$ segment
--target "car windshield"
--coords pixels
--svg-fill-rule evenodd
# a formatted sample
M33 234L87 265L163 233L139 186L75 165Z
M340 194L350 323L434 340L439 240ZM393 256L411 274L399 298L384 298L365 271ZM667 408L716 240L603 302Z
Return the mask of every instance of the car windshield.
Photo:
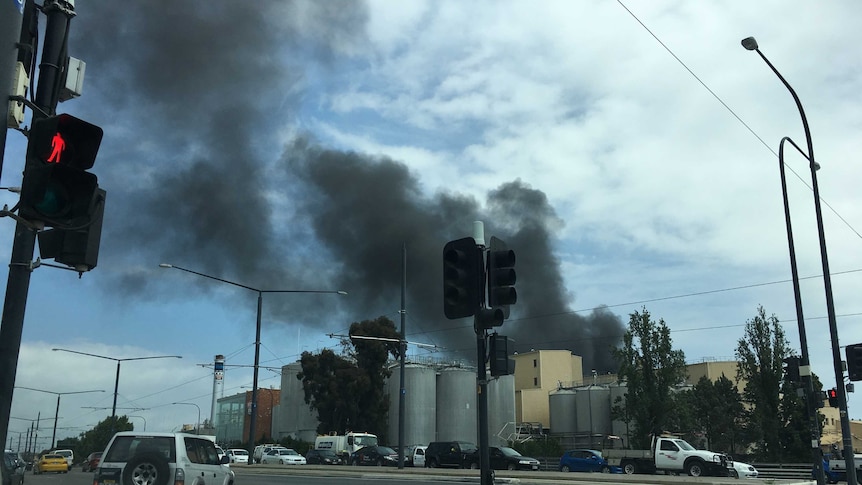
M356 445L361 447L376 446L378 443L377 437L373 436L354 436L354 442Z
M291 449L281 449L283 450L279 450L279 454L282 455L298 455L298 454L295 450Z
M241 450L237 449L235 450L231 450L233 455L248 455L248 452L245 450Z
M511 448L507 447L501 447L499 448L503 455L508 456L521 456L521 454L515 450Z
M379 446L378 448L378 452L382 455L392 455L398 453L394 451L394 449L384 446Z
M55 452L55 454L60 455L64 457L67 457L72 456L72 452L68 450L59 450Z
M330 450L318 450L317 452L320 456L325 457L331 458L336 456L335 452L334 452Z
M107 456L103 457L102 462L107 463L126 462L135 454L141 452L155 452L160 454L166 458L170 463L174 463L176 459L174 443L174 438L169 436L161 436L157 437L149 436L117 436L111 446L107 451Z
M62 456L57 454L49 454L43 456L43 459L47 460L50 459L66 459Z

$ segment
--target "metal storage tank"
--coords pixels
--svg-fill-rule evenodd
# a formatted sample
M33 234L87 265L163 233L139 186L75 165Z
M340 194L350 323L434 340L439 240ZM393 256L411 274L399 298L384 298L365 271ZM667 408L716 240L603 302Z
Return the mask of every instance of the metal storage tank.
M577 412L576 423L577 432L595 434L609 434L611 429L610 410L610 388L602 386L588 386L577 390L575 398Z
M577 392L571 389L560 389L549 393L549 420L550 432L554 434L572 434L578 432L577 423L577 417L576 396Z
M404 421L405 437L405 445L418 444L426 445L435 439L436 423L436 372L434 368L428 366L416 364L405 364L405 417ZM387 444L397 448L398 440L400 376L400 366L394 366L390 377L387 381L387 390L389 397L389 403Z
M464 368L443 368L437 377L437 391L436 410L437 434L434 441L461 440L477 443L476 371Z
M499 435L509 423L515 423L515 400L514 375L506 375L489 381L488 388L489 430L489 446L508 446L505 436L501 438ZM510 425L507 429L511 429Z
M306 441L314 442L317 432L318 421L317 415L304 400L304 393L301 381L295 377L302 370L300 361L282 367L281 388L281 400L277 410L278 415L273 420L273 429L271 435L275 440L288 436Z

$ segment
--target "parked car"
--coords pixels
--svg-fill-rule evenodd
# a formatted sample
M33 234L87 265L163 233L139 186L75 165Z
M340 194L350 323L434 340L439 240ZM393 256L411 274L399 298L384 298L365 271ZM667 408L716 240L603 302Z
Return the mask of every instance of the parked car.
M735 461L733 463L734 472L737 478L758 478L758 473L757 469L753 466L749 464L741 462Z
M25 465L24 461L20 459L18 455L12 451L6 450L0 468L0 484L5 485L23 485L24 481Z
M199 477L206 477L207 485L234 485L235 475L228 465L228 457L219 460L213 441L204 437L183 433L137 432L130 431L116 433L109 442L94 475L93 485L143 484L175 485L179 483L191 483Z
M265 444L263 445L258 445L254 448L252 458L254 463L261 463L263 455L275 448L284 448L279 445L275 444Z
M523 456L514 449L507 447L489 447L489 461L491 469L500 470L528 470L539 471L540 463L537 459ZM474 469L478 469L480 465L479 460L479 455L478 451L473 454L469 464L469 468Z
M307 464L338 465L343 464L341 459L333 450L314 450L312 449L307 452L305 456Z
M468 466L471 458L470 456L477 451L476 445L470 442L458 441L441 441L439 442L431 442L425 451L425 467L433 468L440 467L447 467L464 468Z
M249 454L247 450L243 449L227 449L226 455L229 457L230 463L243 463L247 464L249 461Z
M591 472L614 473L623 473L619 467L612 466L605 460L600 452L596 450L586 449L567 450L560 459L559 470L565 472Z
M266 464L297 465L306 465L306 459L294 450L285 448L275 448L263 455L261 463Z
M38 458L33 468L34 475L48 472L67 473L69 470L69 465L64 456L58 454L48 453Z
M83 462L82 467L82 472L87 472L94 471L98 467L102 453L103 452L93 452L88 455L87 459Z
M355 466L360 465L389 466L398 466L398 452L389 447L377 445L362 448L351 454L350 459L350 464Z

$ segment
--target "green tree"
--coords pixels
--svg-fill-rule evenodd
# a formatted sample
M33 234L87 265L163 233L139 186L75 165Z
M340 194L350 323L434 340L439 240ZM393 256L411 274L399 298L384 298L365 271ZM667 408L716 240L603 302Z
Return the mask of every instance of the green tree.
M375 432L385 442L386 424L389 402L384 390L384 385L391 372L386 365L390 357L398 357L400 346L398 341L400 337L393 322L385 317L350 324L350 336L394 339L394 341L352 338L345 348L345 355L338 355L327 348L317 354L303 352L301 359L302 370L296 377L302 381L306 402L318 412L318 433L341 432L348 430Z
M650 434L667 430L669 426L674 425L671 418L674 410L674 400L672 396L672 389L681 384L686 377L684 353L680 350L673 350L669 329L662 318L657 322L652 320L649 312L644 307L641 312L630 313L629 327L624 335L622 348L612 351L619 365L618 374L620 381L626 383L627 391L625 400L618 405L615 415L624 417L632 430L631 445L636 448L649 448Z
M741 398L736 385L723 374L714 382L702 376L692 389L695 414L699 427L703 432L707 442L707 448L714 451L736 452L739 439L737 431L742 421L744 411Z
M747 406L747 425L745 429L748 440L754 444L755 455L759 460L777 462L783 458L782 441L788 441L785 426L788 422L788 410L794 409L795 404L791 403L794 392L786 386L782 387L783 359L792 355L784 331L775 315L767 317L763 307L759 305L756 317L746 322L744 337L740 339L735 353L738 363L737 380L744 380L746 384L743 393L743 399Z
M134 430L134 426L129 420L127 416L116 416L116 423L114 426L112 417L110 416L96 424L93 428L79 435L79 442L77 448L73 448L77 460L81 461L87 457L90 453L104 450L115 432Z

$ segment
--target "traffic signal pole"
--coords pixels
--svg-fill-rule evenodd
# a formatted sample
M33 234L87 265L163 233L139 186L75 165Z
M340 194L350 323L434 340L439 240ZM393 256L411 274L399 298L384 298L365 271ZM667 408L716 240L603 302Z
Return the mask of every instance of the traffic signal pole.
M6 443L24 319L35 250L36 230L32 225L19 220L16 225L10 261L6 292L0 327L0 438ZM61 66L65 64L66 40L70 20L74 15L74 9L69 4L46 0L42 8L47 20L43 52L39 72L39 81L35 95L35 105L45 113L54 114L58 100L61 77ZM44 116L37 110L33 110L34 119Z

